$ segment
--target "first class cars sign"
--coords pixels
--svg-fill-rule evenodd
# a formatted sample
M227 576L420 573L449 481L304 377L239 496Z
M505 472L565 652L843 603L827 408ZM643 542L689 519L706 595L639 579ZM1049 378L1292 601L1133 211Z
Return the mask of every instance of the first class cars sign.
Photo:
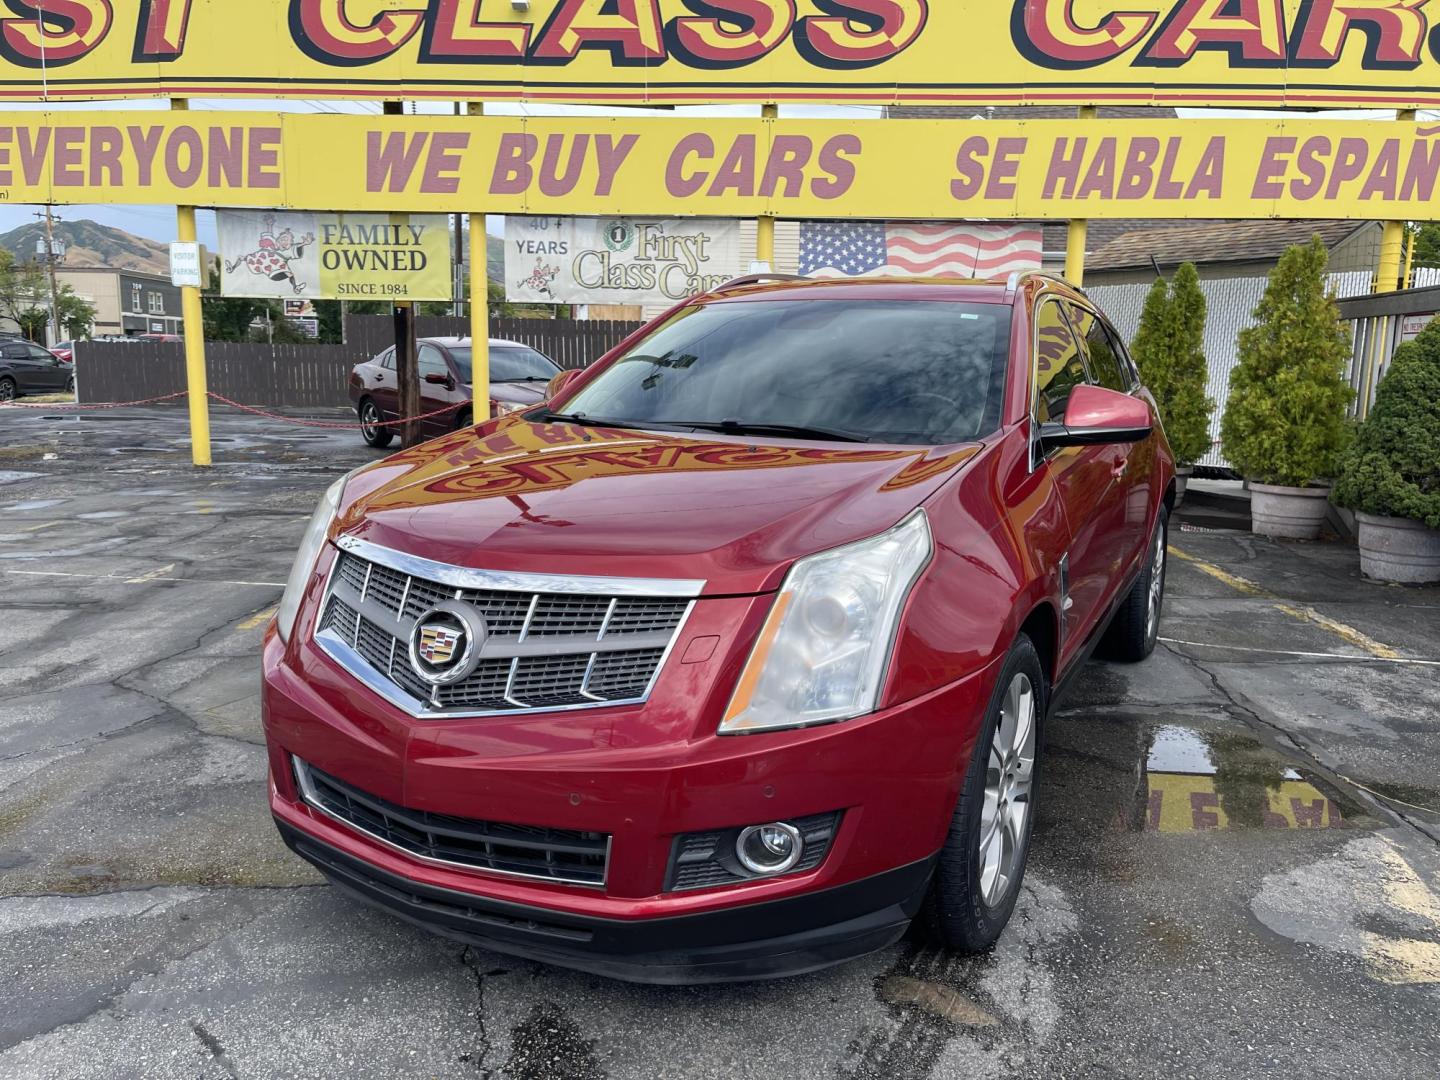
M509 217L505 221L505 259L507 299L518 302L626 304L670 304L713 289L742 273L740 224L737 220Z
M842 102L872 104L1119 104L1422 107L1440 105L1440 46L1436 0L532 0L174 0L5 0L0 5L0 97L28 101L153 96L572 101L590 103Z

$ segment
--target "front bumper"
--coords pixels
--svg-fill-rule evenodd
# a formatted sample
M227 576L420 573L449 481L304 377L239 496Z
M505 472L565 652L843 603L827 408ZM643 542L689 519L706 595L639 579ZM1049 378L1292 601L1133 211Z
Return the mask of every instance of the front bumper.
M757 980L802 974L853 959L895 943L903 935L920 906L933 868L933 858L850 884L789 899L695 915L636 921L589 917L509 903L466 892L430 887L353 857L277 820L282 837L291 849L318 868L336 886L359 899L445 937L524 958L632 982L673 985Z
M371 693L304 639L288 650L273 633L266 642L263 711L272 768L271 807L287 844L347 890L443 934L541 960L625 979L672 983L763 978L812 970L884 947L898 938L915 912L951 817L995 673L994 667L877 715L828 727L734 738L715 737L713 717L724 705L748 641L701 663L686 663L688 641L680 642L647 704L586 712L420 722ZM309 807L296 788L291 755L380 799L412 810L523 826L604 833L612 844L603 888L507 876L413 858ZM677 836L838 812L843 816L823 863L804 873L682 892L665 891ZM747 618L752 601L723 599L700 604L685 634L699 638L763 618L763 603Z

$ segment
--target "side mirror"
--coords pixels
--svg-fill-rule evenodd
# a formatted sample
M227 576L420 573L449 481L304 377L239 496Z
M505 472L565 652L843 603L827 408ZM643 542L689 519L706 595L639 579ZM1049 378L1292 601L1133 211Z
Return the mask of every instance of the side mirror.
M561 372L552 378L547 385L544 396L547 401L556 397L561 393L577 378L583 374L583 369L572 369Z
M1101 387L1082 385L1072 390L1066 410L1064 423L1050 423L1042 426L1040 436L1044 453L1060 448L1101 445L1133 444L1144 441L1152 434L1154 425L1149 406L1144 399Z
M424 381L429 384L443 385L449 388L453 388L452 378L449 375L431 372L424 375Z

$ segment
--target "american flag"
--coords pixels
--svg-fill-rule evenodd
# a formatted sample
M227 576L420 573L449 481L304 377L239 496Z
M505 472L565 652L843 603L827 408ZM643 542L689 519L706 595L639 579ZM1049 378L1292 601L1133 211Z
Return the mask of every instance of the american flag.
M814 277L910 275L973 278L988 278L1042 267L1042 232L1040 227L946 223L801 222L799 274Z

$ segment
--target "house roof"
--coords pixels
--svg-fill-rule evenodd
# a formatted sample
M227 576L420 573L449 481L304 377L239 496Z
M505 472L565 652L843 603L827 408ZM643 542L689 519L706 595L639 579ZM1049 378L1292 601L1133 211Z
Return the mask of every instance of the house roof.
M1187 261L1199 264L1235 262L1274 262L1291 245L1308 243L1312 236L1319 235L1329 250L1356 232L1374 224L1366 221L1342 220L1207 220L1199 221L1146 222L1097 246L1092 242L1086 264L1087 270L1121 270L1149 268L1152 257L1164 267Z

